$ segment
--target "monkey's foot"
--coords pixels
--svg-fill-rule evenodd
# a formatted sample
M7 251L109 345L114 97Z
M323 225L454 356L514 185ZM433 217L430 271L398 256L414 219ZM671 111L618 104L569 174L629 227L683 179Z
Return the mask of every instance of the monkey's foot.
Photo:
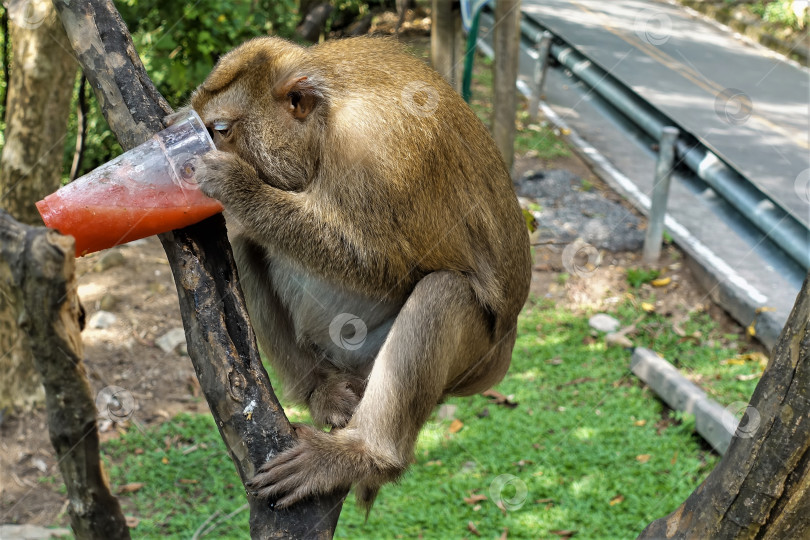
M313 421L318 426L331 426L335 428L342 428L348 424L361 398L348 381L340 377L331 377L326 382L315 388L309 398L308 403Z
M369 455L362 440L353 438L344 430L327 433L306 425L296 425L297 444L272 459L262 467L247 486L256 492L257 496L272 499L279 508L287 507L311 495L331 493L340 489L347 489L354 483L360 482L364 485L379 485L396 479L406 467L393 465L381 466L378 461ZM366 501L369 506L373 501Z

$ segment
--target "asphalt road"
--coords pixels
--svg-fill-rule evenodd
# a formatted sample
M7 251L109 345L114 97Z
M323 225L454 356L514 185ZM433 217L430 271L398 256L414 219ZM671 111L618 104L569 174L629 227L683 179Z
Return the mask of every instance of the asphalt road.
M523 0L522 12L564 39L700 140L800 221L810 226L810 72L740 40L709 23L691 16L681 8L653 0Z

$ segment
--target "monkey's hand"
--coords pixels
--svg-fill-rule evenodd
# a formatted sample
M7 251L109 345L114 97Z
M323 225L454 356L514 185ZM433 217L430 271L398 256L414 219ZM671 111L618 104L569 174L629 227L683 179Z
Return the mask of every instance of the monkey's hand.
M382 482L394 480L405 467L393 467L373 458L367 450L362 438L352 428L336 430L327 433L306 425L297 424L295 428L298 438L296 445L280 454L261 467L256 475L247 485L260 497L271 498L279 508L287 507L311 495L330 493L342 489L347 489L354 483L372 482L377 488Z
M283 508L291 505L308 496L332 492L340 488L348 489L352 482L346 470L338 466L334 460L334 434L324 432L307 425L295 424L298 440L295 446L279 454L265 464L248 484L248 488L253 489L259 497L268 498L275 501L276 506Z
M196 173L197 181L201 191L206 195L220 201L227 208L243 200L250 201L263 184L254 168L236 154L217 150L213 150L202 155Z

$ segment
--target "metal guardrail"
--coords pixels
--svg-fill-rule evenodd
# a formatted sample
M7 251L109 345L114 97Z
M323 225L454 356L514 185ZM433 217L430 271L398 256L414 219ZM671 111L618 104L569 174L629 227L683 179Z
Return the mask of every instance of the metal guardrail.
M805 269L810 269L810 230L792 215L786 211L751 182L698 141L690 141L680 138L676 145L676 154L683 163L786 253ZM591 88L606 101L636 124L642 131L655 140L659 140L666 127L678 124L653 107L557 35L554 35L554 41L550 48L550 55ZM524 17L521 22L521 31L524 37L534 44L540 43L547 29L535 21Z

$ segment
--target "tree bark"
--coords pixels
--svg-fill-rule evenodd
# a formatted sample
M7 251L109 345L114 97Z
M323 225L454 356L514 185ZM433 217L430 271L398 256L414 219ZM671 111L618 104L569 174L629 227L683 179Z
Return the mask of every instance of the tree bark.
M498 0L495 6L495 25L493 29L494 58L493 75L494 101L492 128L492 135L510 172L514 161L514 142L516 134L515 116L517 103L516 86L518 70L520 30L519 26L521 14L520 7L520 0Z
M328 3L321 3L309 9L303 20L296 29L296 33L298 37L306 41L313 42L317 42L325 26L327 19L333 10L333 6Z
M11 79L8 83L8 101L6 111L5 145L0 158L0 205L20 221L32 225L43 225L34 203L58 188L60 184L68 119L73 88L76 76L76 62L70 52L70 45L50 0L13 0L9 5L12 54Z
M275 396L259 356L254 333L249 321L232 254L221 215L191 227L161 235L177 286L189 354L218 427L243 482L252 478L256 470L272 456L293 444L295 435ZM90 0L83 2L54 0L74 50L111 128L124 149L129 149L146 140L163 127L162 119L171 109L148 78L124 24L110 0ZM286 510L276 510L265 500L258 499L249 494L251 536L255 538L330 538L334 532L345 493L308 499Z
M810 274L808 274L767 368L755 390L742 420L724 457L701 485L670 515L652 522L638 538L645 539L674 538L773 539L810 537L810 406Z
M129 532L118 501L111 493L99 455L99 443L96 421L97 411L82 361L83 353L79 324L79 301L76 293L74 243L72 237L62 236L44 227L30 227L17 222L0 209L0 304L8 300L30 340L35 364L45 385L50 439L56 451L60 470L68 491L68 511L74 533L79 539L129 539Z
M0 157L0 206L26 224L43 224L34 203L59 187L63 158L63 147L76 68L65 33L49 0L14 0L8 4L13 62L7 89L5 144ZM0 374L0 409L28 410L45 399L42 387L33 365L27 336L19 330L10 305L0 299Z

